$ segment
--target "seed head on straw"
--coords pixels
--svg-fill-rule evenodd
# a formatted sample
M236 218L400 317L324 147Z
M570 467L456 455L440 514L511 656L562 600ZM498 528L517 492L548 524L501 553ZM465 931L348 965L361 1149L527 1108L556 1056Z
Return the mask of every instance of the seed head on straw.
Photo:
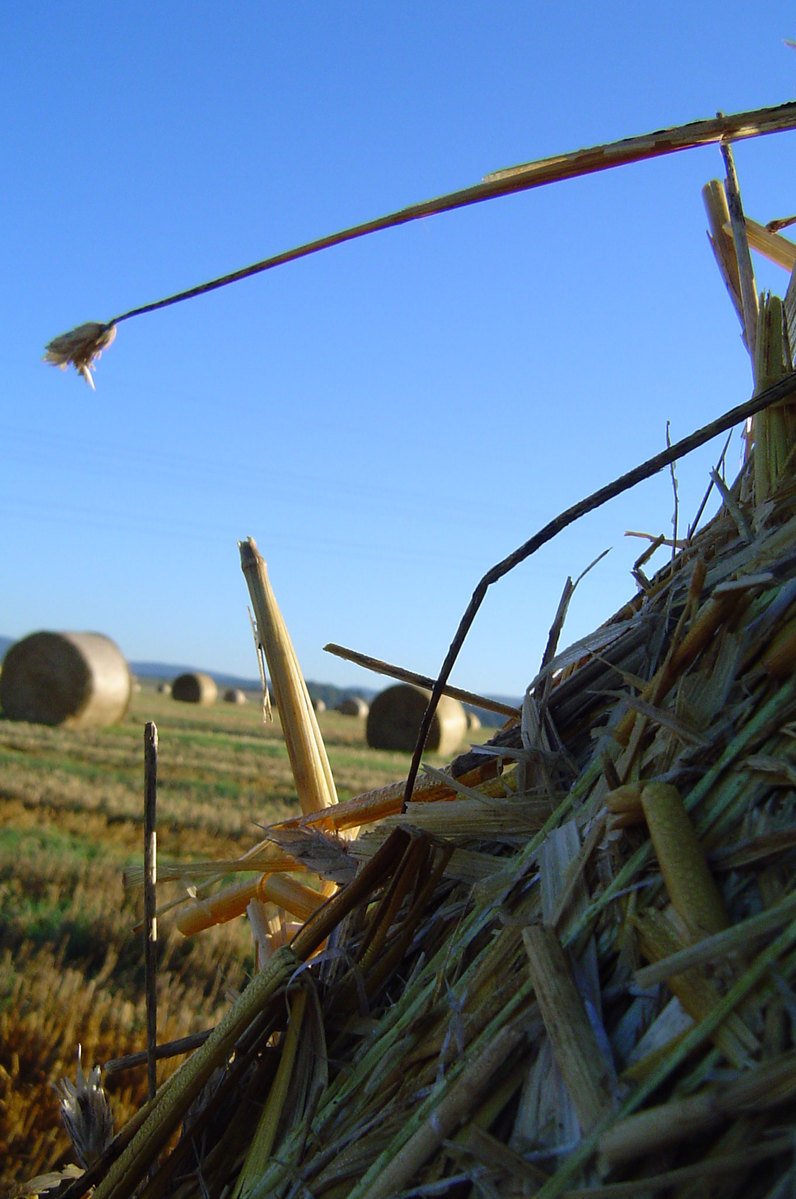
M62 369L66 369L71 363L93 390L95 385L91 372L96 361L104 350L112 343L116 335L116 324L105 325L95 322L88 322L52 340L45 348L45 361Z
M100 1081L101 1067L95 1066L86 1076L82 1067L82 1047L79 1045L76 1083L64 1077L55 1087L60 1097L60 1114L81 1166L87 1169L99 1158L112 1139L113 1133L113 1119L108 1099Z

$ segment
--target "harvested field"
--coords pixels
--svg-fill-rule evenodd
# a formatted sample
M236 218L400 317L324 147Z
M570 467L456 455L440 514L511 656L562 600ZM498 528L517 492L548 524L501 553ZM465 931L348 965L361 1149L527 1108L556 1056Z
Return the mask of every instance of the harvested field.
M78 1043L86 1066L142 1049L145 1044L143 948L135 926L141 915L140 895L123 887L122 870L142 861L142 731L145 720L155 718L160 726L160 785L159 858L164 875L168 864L212 857L236 858L247 849L260 823L296 813L295 788L277 723L264 727L258 705L179 706L153 686L143 686L123 723L108 729L82 731L0 720L0 1193L9 1195L20 1182L72 1159L52 1084L64 1076L74 1077ZM244 922L224 924L193 940L186 940L164 916L160 927L159 1021L162 1037L169 1040L207 1028L223 1015L231 995L243 986L254 962L251 935ZM342 796L346 797L405 774L407 755L378 755L365 748L363 723L326 713L323 725ZM146 1073L139 1068L104 1079L118 1126L136 1111L146 1095ZM162 1080L182 1058L160 1066Z

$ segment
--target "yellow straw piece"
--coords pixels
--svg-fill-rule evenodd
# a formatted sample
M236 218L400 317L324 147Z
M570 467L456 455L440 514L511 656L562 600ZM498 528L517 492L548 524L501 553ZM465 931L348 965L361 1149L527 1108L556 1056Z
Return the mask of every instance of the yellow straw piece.
M634 1114L616 1124L603 1135L600 1141L600 1153L610 1164L625 1163L645 1154L660 1152L663 1148L689 1140L718 1126L731 1117L760 1111L791 1101L796 1090L796 1054L791 1052L783 1057L754 1067L738 1077L709 1085L694 1095L674 1099L668 1102Z
M262 902L273 902L304 922L325 902L325 896L285 874L267 874L262 876L256 887L256 897Z
M780 402L764 412L756 414L752 421L753 462L755 485L755 501L757 505L764 503L785 479L788 466L792 464L792 452L796 439L796 411L792 402ZM754 361L756 390L762 391L788 374L792 368L785 325L782 299L767 293L761 296Z
M311 701L288 630L279 608L267 574L266 564L253 539L240 542L241 565L248 585L255 617L258 638L265 655L300 804L304 814L318 811L337 803L336 790L322 737Z
M623 828L644 822L644 814L641 802L641 795L644 784L640 782L636 782L621 785L609 792L605 798L605 805L611 815L608 826L612 829Z
M256 893L258 879L249 879L231 885L205 900L195 900L182 910L176 921L177 928L185 936L191 936L215 925L220 924L241 916Z
M287 875L269 872L258 879L251 879L233 884L204 901L198 900L185 907L177 919L177 927L184 936L191 936L213 926L236 918L244 914L250 901L254 898L275 903L303 922L310 917L324 901L324 896Z

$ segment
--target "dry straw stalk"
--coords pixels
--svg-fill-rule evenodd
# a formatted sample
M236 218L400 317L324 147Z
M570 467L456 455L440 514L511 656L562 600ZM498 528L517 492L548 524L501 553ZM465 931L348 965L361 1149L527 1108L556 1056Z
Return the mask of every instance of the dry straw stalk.
M600 1138L600 1152L610 1165L618 1164L698 1136L738 1115L763 1111L789 1102L796 1093L796 1053L792 1052L780 1059L757 1066L733 1079L706 1087L693 1096L650 1108L616 1124Z
M534 990L556 1060L574 1104L580 1127L587 1132L614 1108L614 1096L610 1070L606 1066L591 1023L565 954L554 932L539 925L522 931Z
M236 1185L231 1199L245 1199L264 1170L276 1140L279 1123L283 1116L292 1071L294 1067L298 1050L307 999L307 991L301 990L289 999L290 1016L281 1049L278 1068Z
M763 136L796 127L796 104L789 103L771 108L718 117L512 167L489 174L481 183L389 214L289 250L190 289L122 313L103 325L92 321L52 340L46 348L45 361L65 369L70 363L94 388L91 372L94 362L115 337L117 326L125 320L184 301L348 241L403 224L517 192L701 146Z
M211 1073L227 1059L237 1039L266 1003L282 991L301 963L290 949L284 948L277 951L230 1009L208 1039L162 1087L155 1100L149 1115L124 1152L95 1189L93 1199L127 1199L168 1140L207 1081Z
M260 646L264 652L284 734L299 800L303 813L320 811L337 802L336 791L325 748L312 704L288 631L269 581L265 562L252 539L240 543L241 566L249 588Z

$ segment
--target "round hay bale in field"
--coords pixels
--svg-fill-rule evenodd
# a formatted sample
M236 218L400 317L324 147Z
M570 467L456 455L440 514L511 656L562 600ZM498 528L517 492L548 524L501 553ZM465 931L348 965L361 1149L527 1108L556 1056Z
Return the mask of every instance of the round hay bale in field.
M164 681L160 681L157 686L157 692L166 695L170 695L172 690L171 683Z
M186 672L175 679L172 684L171 694L173 699L180 702L208 705L213 704L217 697L217 685L210 675L200 672Z
M466 710L467 730L468 734L476 731L481 728L481 721L477 714L469 710Z
M414 749L421 721L427 706L430 693L426 690L411 684L395 684L376 696L371 704L366 723L366 737L368 745L373 748L409 751ZM448 696L442 696L430 729L426 749L445 755L453 754L461 745L467 732L467 719L462 702Z
M324 700L320 698L311 698L311 704L315 713L321 713L325 711L327 706Z
M117 645L108 637L100 633L36 632L15 643L6 654L0 686L0 703L8 719L54 726L77 728L105 727L121 720L128 708L132 689L132 679L127 662Z
M343 715L363 718L367 717L369 710L369 704L363 699L356 696L346 698L339 703L336 710Z
M236 688L229 688L225 690L223 698L225 702L235 704L244 704L247 702L247 698L243 690Z

